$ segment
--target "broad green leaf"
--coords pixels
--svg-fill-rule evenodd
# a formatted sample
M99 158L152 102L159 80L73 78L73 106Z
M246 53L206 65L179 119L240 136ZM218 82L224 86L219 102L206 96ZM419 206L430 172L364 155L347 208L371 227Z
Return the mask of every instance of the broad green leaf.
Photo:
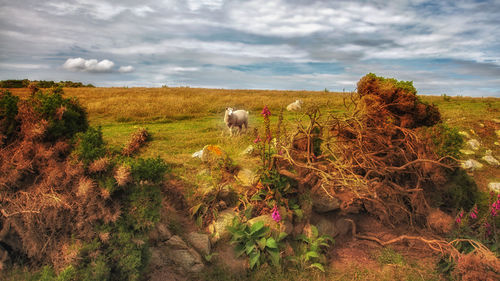
M269 227L266 226L257 231L251 234L251 236L255 239L256 239L263 236L267 235L267 234L269 231L270 230Z
M322 271L323 272L325 272L323 265L319 263L314 263L310 265L310 267L314 267Z
M255 245L253 241L248 241L245 246L245 251L247 255L255 249Z
M278 249L267 249L268 252L271 259L272 263L275 267L279 267L280 265L280 254Z
M235 253L237 257L241 256L245 251L245 246L242 244L238 244L235 248Z
M279 242L285 238L285 236L286 238L288 234L284 232L281 232L278 237L278 240L277 241Z
M258 241L258 245L261 250L263 250L265 248L266 244L266 239L267 238L263 237Z
M251 269L253 269L256 264L258 263L260 256L260 251L254 251L250 253L249 258L249 264Z
M278 247L278 246L274 238L270 237L271 238L268 238L266 243L266 247L274 249L277 249Z
M258 221L252 225L250 229L250 233L251 235L260 230L264 227L264 222L262 221Z

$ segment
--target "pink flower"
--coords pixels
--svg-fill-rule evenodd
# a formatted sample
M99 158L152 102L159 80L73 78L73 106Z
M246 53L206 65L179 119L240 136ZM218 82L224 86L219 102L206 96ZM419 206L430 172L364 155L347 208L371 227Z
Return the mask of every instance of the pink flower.
M478 212L477 205L476 205L473 210L470 214L470 216L472 219L476 219L478 214Z
M257 138L252 142L256 143L261 142L261 140L259 136L257 136Z
M264 117L267 117L271 115L271 113L267 106L267 104L263 109L261 113Z
M456 219L456 221L459 225L461 222L461 220L463 216L463 210L462 210L459 215Z
M281 217L277 208L277 206L276 206L272 209L272 213L271 215L274 221L279 222L281 219Z

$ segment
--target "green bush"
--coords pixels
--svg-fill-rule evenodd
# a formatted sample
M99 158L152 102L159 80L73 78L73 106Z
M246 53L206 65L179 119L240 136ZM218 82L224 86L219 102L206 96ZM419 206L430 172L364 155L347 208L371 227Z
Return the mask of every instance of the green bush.
M18 113L18 107L19 97L12 95L9 91L5 91L0 94L0 133L8 137L12 136L16 129L17 125L16 117Z
M145 159L141 158L132 160L130 164L131 168L131 173L134 180L138 181L150 181L156 183L162 181L165 173L168 171L168 167L164 160L159 157L155 158L149 158Z
M129 219L134 230L139 230L144 231L154 226L156 222L158 222L160 218L160 211L162 194L159 186L155 185L145 185L143 186L138 186L134 187L132 193L128 197L130 205L128 212Z
M468 210L472 208L477 201L480 201L481 195L475 182L473 178L468 175L465 170L458 168L449 176L449 181L445 184L444 189L443 187L444 192L441 196L441 203L444 207L454 209L464 209Z
M100 127L97 128L89 127L85 132L77 134L77 144L74 150L79 160L83 162L87 165L91 162L105 155L106 151L105 143L102 136L102 132Z
M51 92L47 93L39 91L29 98L36 112L41 113L41 117L49 122L49 127L47 128L46 139L50 141L53 141L60 138L72 138L76 133L85 131L88 127L87 114L76 98L63 98L62 96L63 92L61 88L54 88Z
M435 146L435 151L440 157L449 156L456 158L460 158L460 150L464 143L463 137L459 134L459 130L455 127L451 127L443 123L439 123L434 126L423 129L426 135L431 138L432 141Z

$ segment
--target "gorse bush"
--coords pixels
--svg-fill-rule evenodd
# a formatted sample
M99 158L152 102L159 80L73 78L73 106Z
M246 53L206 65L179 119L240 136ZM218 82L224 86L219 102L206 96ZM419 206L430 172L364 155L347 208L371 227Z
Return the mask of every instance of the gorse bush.
M62 88L55 88L46 93L39 91L32 95L29 100L36 112L40 114L42 118L49 122L49 126L47 129L46 140L53 141L60 138L72 138L76 133L85 131L88 127L87 115L84 109L75 98L64 98L62 95Z
M157 183L163 180L164 173L168 171L168 165L159 157L155 158L150 158L144 159L142 158L130 160L131 171L132 177L137 181L149 181Z
M8 138L13 135L16 129L17 125L16 116L18 113L18 107L19 97L13 95L8 91L4 91L0 93L0 134L2 134ZM2 140L0 135L0 145L2 144Z
M89 163L102 157L106 154L106 150L105 143L102 136L102 132L100 127L97 128L89 127L85 132L76 134L77 143L74 151L79 159L85 164L88 165Z
M455 127L451 127L443 123L439 123L431 127L426 127L421 129L425 137L431 140L435 147L435 151L438 155L442 157L449 156L456 158L460 158L460 150L464 143L463 137L459 134L459 130Z

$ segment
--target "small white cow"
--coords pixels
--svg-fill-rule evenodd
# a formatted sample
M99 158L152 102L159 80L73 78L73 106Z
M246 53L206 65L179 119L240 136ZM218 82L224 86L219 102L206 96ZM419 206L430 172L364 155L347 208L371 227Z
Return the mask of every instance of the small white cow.
M296 100L296 101L292 103L287 106L287 111L297 111L301 110L301 109L303 102L300 100Z
M238 127L239 129L239 133L241 133L243 124L245 127L245 132L247 131L248 127L248 111L242 110L237 110L235 111L231 108L226 108L224 117L224 121L226 124L229 130L229 132L231 136L233 135L232 128L234 127Z

